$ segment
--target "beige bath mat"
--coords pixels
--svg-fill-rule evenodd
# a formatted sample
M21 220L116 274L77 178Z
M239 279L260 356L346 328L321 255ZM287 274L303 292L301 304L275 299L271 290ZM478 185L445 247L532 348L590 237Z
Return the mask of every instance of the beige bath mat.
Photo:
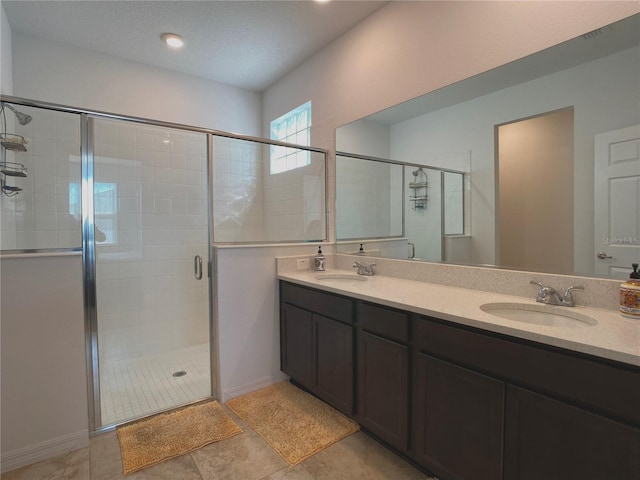
M206 445L243 432L224 411L220 404L215 401L205 403L197 404L179 410L157 415L150 418L140 420L117 428L117 434L120 444L122 455L124 476L168 459L182 455Z
M285 381L230 400L225 404L253 428L292 466L297 464L316 453L358 430L360 426L328 405Z

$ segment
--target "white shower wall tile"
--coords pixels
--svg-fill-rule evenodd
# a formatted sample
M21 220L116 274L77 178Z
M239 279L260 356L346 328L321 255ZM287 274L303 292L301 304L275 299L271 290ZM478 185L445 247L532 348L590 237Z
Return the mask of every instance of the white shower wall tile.
M206 164L204 155L205 136L198 136L201 147L196 147L191 136L158 129L130 125L126 128L114 122L96 121L96 138L106 143L102 147L125 155L111 157L96 165L96 179L116 183L118 192L117 245L98 245L99 262L97 269L99 298L98 309L101 320L101 359L130 358L155 353L168 348L172 350L208 341L208 299L205 292L199 295L184 293L185 285L195 283L192 272L194 251L206 257L207 226L206 203L186 217L187 201L186 169L188 165L201 171ZM206 200L200 184L200 190L191 193ZM199 157L185 155L188 150L201 153ZM200 290L206 289L205 282L197 282ZM195 297L200 298L200 305L190 300ZM105 280L118 284L110 286Z
M53 231L61 227L58 223L58 218L69 211L68 182L73 181L79 184L79 171L70 167L70 162L79 161L79 121L77 116L69 114L36 111L28 106L20 109L33 116L33 121L27 125L15 125L15 133L24 136L27 141L27 152L21 153L7 152L7 161L21 163L27 168L27 178L18 177L9 179L9 185L16 185L24 190L14 197L3 197L2 202L3 222L2 249L73 247L80 247L80 223L65 226L60 233ZM11 212L21 213L17 216L10 216ZM69 128L69 124L76 126L75 131ZM65 165L58 168L58 160ZM69 176L78 173L77 179ZM58 123L63 124L61 128L56 127Z
M289 239L307 239L302 235L305 218L302 183L305 177L301 174L301 170L275 175L269 175L270 147L252 142L245 142L226 139L215 139L214 146L214 229L215 240L219 242L250 241L275 241ZM299 201L286 203L283 201L295 199ZM292 220L292 213L297 213L298 217Z

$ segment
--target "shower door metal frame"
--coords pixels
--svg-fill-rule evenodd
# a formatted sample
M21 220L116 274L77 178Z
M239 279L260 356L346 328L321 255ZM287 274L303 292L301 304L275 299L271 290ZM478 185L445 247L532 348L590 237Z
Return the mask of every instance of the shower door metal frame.
M87 378L89 425L90 432L94 432L97 425L101 425L101 414L98 349L97 299L96 276L95 240L94 233L95 222L94 209L94 188L93 120L87 113L81 113L81 172L82 234L83 278L86 346Z

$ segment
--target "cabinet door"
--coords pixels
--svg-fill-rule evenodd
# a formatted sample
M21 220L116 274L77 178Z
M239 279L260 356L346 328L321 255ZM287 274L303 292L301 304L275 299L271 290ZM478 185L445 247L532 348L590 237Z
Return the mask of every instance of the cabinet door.
M509 386L507 392L505 461L505 480L565 480L569 479L588 480L640 480L640 430L635 429L553 399L515 387Z
M377 336L364 331L358 331L357 385L358 399L357 419L362 426L367 429L384 441L401 451L406 451L408 446L408 347Z
M414 456L418 462L444 478L478 480L500 479L502 475L503 420L505 384L497 380L417 352L414 356L414 372L412 437L414 442Z
M283 302L281 314L281 369L292 378L308 388L313 388L313 327L312 314L307 311Z
M347 415L353 415L353 327L318 315L313 315L315 340L315 391L319 397Z

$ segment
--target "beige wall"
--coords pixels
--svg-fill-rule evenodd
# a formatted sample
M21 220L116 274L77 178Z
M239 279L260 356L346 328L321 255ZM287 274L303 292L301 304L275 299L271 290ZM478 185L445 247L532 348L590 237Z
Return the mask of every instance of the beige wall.
M195 76L141 64L96 52L69 46L16 32L13 36L13 96L114 113L257 136L261 135L261 94L254 92Z
M636 1L492 1L445 1L439 2L419 1L399 2L393 1L384 6L268 89L263 94L263 132L268 132L269 122L306 101L313 100L313 124L322 123L331 117L337 127L383 109L570 39L640 11L640 3Z
M573 273L573 255L567 254L573 250L573 107L501 126L497 128L498 142L497 157L498 189L498 254L499 264L505 267L525 270L569 274Z

